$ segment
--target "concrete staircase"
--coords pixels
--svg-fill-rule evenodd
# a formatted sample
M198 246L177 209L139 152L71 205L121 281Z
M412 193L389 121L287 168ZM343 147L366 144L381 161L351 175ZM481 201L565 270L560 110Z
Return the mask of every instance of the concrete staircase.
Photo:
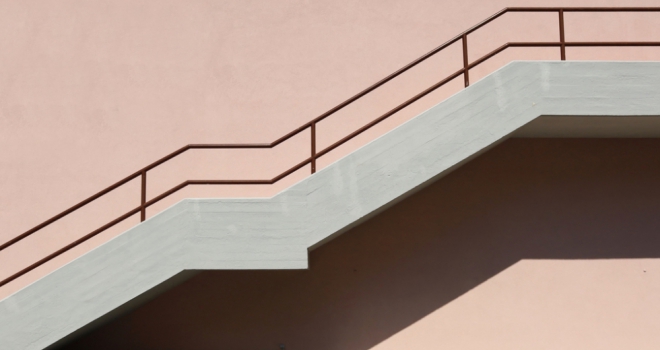
M572 118L595 116L617 117L623 124L640 116L650 118L660 116L660 62L536 62L513 62L347 156L271 198L253 199L186 199L107 242L14 294L0 301L0 349L41 349L59 344L68 338L142 302L185 276L185 271L220 269L306 269L308 252L441 177L511 135L517 130L541 116ZM599 127L596 123L586 129Z

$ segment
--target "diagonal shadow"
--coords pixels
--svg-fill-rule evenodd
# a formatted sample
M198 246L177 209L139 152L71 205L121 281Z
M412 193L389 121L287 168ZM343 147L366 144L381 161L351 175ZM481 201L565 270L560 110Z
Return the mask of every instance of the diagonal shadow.
M660 258L660 161L660 139L510 139L426 188L343 235L310 253L310 269L303 271L205 271L134 311L66 345L64 349L279 349L278 344L286 344L286 349L345 350L368 350L523 259L577 259Z

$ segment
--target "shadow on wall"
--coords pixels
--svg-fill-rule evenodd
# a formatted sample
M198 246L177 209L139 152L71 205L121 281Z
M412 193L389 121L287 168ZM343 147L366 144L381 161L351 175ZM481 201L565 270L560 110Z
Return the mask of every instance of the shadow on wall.
M311 269L304 271L206 271L138 309L68 345L66 349L235 349L255 350L279 349L279 344L286 344L287 350L365 350L370 349L498 274L522 259L577 259L660 258L660 161L660 139L510 139L423 190L311 253Z

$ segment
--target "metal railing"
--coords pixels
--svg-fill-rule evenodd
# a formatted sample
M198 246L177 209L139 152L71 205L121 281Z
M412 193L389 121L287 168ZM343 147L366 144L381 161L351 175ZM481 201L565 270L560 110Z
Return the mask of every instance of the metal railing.
M27 231L0 245L0 251L7 248L132 180L141 177L141 197L140 205L101 227L87 234L1 281L0 287L12 281L139 212L142 221L146 220L146 209L159 201L189 185L262 185L273 184L305 166L310 165L312 174L316 172L316 160L425 96L463 74L465 87L470 85L469 70L510 47L559 47L561 61L566 59L566 47L616 47L631 46L637 47L652 46L660 47L660 42L655 41L631 42L569 42L565 41L564 14L568 12L660 12L660 7L511 7L500 11L427 53L312 120L270 143L252 144L192 144L185 146L145 167ZM262 180L188 180L147 201L147 172L190 149L268 149L272 148L307 130L311 132L310 156L282 173L270 179ZM335 113L458 41L462 42L463 67L360 128L322 150L317 150L316 137L316 124ZM558 14L558 26L559 42L508 42L470 63L468 56L468 35L505 14L511 12L554 12Z

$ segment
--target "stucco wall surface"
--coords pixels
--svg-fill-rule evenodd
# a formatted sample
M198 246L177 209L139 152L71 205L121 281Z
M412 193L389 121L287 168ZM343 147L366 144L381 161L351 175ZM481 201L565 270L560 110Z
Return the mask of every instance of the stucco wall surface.
M660 116L660 63L584 62L514 62L390 132L272 198L235 200L186 200L113 239L0 302L0 347L11 349L41 349L118 307L185 269L254 269L305 268L307 251L423 186L505 138L517 129L541 115Z

